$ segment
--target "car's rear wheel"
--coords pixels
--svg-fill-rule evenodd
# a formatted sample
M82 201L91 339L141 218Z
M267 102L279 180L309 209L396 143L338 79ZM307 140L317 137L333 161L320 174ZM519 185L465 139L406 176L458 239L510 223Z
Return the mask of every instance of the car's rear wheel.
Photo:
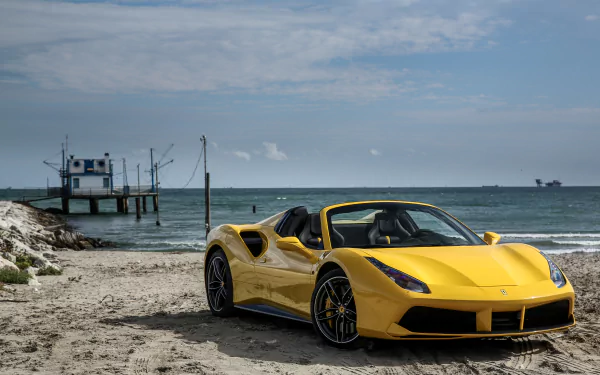
M356 326L357 318L356 307L352 290L348 279L345 274L340 268L329 272L320 279L313 293L311 304L311 314L314 327L321 338L328 344L337 347L347 349L356 347L359 337Z
M233 302L233 285L231 271L225 253L221 250L216 250L209 258L205 267L207 267L205 277L206 291L209 307L213 315L218 316L231 316L235 310Z

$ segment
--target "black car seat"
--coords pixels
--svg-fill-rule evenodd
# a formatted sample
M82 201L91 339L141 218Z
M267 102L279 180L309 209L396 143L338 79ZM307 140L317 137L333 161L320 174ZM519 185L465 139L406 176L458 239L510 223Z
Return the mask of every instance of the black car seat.
M369 240L371 245L391 244L400 243L410 237L409 231L403 228L398 219L395 215L388 213L382 212L375 215L373 225L368 234Z
M319 214L309 214L303 229L298 237L301 242L306 245L315 249L320 248L322 249L322 234L320 216Z
M307 220L308 215L308 210L303 206L299 206L301 207L296 207L290 210L286 214L286 218L282 225L275 228L276 231L281 237L298 236L301 232Z
M304 228L300 234L299 239L303 244L316 249L323 249L322 235L320 215L318 212L314 214L310 214L307 219ZM343 246L345 241L343 236L332 227L331 236L331 241L334 248Z

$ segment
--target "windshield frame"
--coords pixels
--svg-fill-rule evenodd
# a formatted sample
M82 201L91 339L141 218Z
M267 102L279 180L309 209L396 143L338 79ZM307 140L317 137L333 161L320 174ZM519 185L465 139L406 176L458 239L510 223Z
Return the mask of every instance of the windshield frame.
M332 230L332 216L342 213L372 209L382 209L386 206L398 206L407 210L412 210L423 211L433 216L448 225L459 234L463 235L469 243L460 246L479 246L487 244L478 235L456 218L443 210L432 205L414 202L396 201L366 201L362 202L353 202L335 205L324 208L320 213L322 226L324 246L327 250L334 250L330 237ZM411 245L407 246L371 245L366 246L343 246L341 247L368 249L383 248L408 248L441 246L439 245L419 246ZM454 246L452 245L440 245L443 246Z

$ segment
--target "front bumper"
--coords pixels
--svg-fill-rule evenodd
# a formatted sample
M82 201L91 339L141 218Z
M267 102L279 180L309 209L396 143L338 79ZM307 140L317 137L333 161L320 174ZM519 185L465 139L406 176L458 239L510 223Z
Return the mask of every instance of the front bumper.
M523 336L567 329L575 325L575 319L573 314L574 294L570 283L558 290L550 281L526 287L497 287L471 288L468 292L448 289L442 293L422 294L395 290L393 294L375 293L356 295L358 319L357 328L360 335L364 337L399 340L406 339L446 339L492 337ZM513 299L496 297L505 288L507 296L514 296Z
M422 307L414 307L409 310L398 323L391 323L386 333L394 339L441 339L491 337L523 336L567 329L575 325L574 317L571 311L571 300L564 299L562 300L531 307L524 305L517 311L507 311L497 312L490 308L475 312L451 310Z

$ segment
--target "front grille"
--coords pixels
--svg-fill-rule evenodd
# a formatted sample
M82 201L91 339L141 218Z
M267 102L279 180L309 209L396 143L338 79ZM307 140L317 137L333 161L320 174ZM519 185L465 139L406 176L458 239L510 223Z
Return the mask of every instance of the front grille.
M562 300L525 310L524 329L526 330L550 327L563 325L567 325L573 321L570 315L570 304L569 300Z
M464 333L471 333L476 332L476 312L471 312L417 306L409 309L398 323L403 327L413 332L422 333L439 333L443 334Z
M492 312L492 331L517 331L520 329L521 311L516 312Z

